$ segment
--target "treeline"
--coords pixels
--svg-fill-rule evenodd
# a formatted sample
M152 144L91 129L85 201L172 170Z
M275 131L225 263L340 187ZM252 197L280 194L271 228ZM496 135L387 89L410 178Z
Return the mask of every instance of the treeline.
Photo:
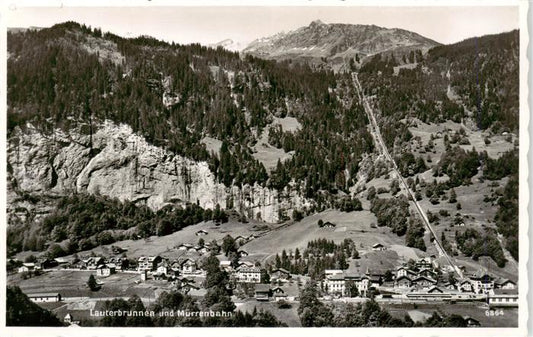
M507 261L505 258L504 253L495 234L488 232L482 235L476 229L468 229L461 233L456 231L455 237L458 247L464 255L471 257L475 260L482 256L489 256L496 262L499 267L504 267Z
M407 197L400 195L396 197L385 199L378 198L372 194L370 210L376 215L378 226L386 226L390 228L392 232L400 236L406 235L405 238L405 242L407 246L416 248L425 251L426 247L424 239L425 227L419 219L410 214L409 209L409 203Z
M486 152L477 152L475 148L469 151L465 150L458 146L450 148L442 155L438 165L433 168L434 176L440 176L445 173L449 176L450 180L446 183L448 187L456 187L462 185L470 185L472 177L478 173L478 168L481 166L483 170L483 178L490 180L498 180L508 176L514 175L518 173L519 164L517 148L503 153L499 158L495 159L490 158Z
M31 226L8 226L8 251L10 255L25 250L42 251L46 249L51 258L93 248L100 245L109 244L119 240L134 238L147 237L153 235L166 235L186 227L203 221L212 220L225 223L229 217L218 205L214 210L202 208L195 204L189 204L184 207L173 205L169 205L155 212L146 206L135 204L129 201L124 202L99 195L76 194L61 198L53 212L45 217L40 223L36 223ZM133 227L134 231L125 231Z
M511 176L505 188L502 196L498 201L498 205L499 207L496 213L494 220L497 226L498 232L504 236L505 240L505 246L515 260L518 261L519 257L519 200L518 196L519 190L519 185L518 174Z
M466 151L458 146L448 150L442 155L438 165L434 167L434 176L440 176L446 173L449 177L448 185L451 187L456 187L462 185L467 185L471 184L471 178L478 173L478 168L480 165L480 155L474 148L470 151Z
M451 45L435 47L428 52L428 64L433 64L445 66L446 63L450 65L450 73L451 85L461 97L468 110L474 111L478 127L485 129L492 126L495 132L506 130L516 131L519 127L519 109L518 105L519 99L519 30L514 30L506 33L473 38Z
M360 70L360 77L368 95L376 95L376 103L383 117L392 117L388 121L401 119L410 116L416 117L426 123L439 123L448 120L459 122L468 116L467 111L474 112L473 119L479 128L484 129L492 128L493 132L512 131L518 130L519 64L518 56L519 42L519 31L515 30L511 32L469 39L455 44L434 47L424 56L417 52L416 58L395 59L391 54L380 54L371 58ZM394 68L402 62L416 65L413 69L400 69L395 73ZM458 95L459 101L448 98L448 88ZM388 123L384 121L382 126Z
M498 180L504 178L502 177L517 175L519 168L519 156L518 149L516 148L502 154L498 159L493 159L489 157L486 153L483 154L484 160L483 177L489 180Z
M399 236L403 236L407 232L408 224L408 220L410 216L409 209L409 203L407 199L404 195L399 195L398 197L385 199L375 197L371 199L371 206L370 210L377 216L377 226L386 226L392 229L390 230Z
M405 241L407 246L417 248L423 251L426 251L426 247L424 239L425 229L424 225L419 218L414 218L416 217L411 216L409 220L408 227L406 234Z
M404 177L412 176L418 173L421 173L427 170L427 167L422 157L415 157L412 152L405 152L395 158L395 161L400 172Z
M324 278L324 273L326 269L339 269L344 270L348 268L348 259L355 259L359 258L359 253L356 248L355 243L348 238L339 244L336 244L333 240L319 239L308 242L307 247L302 254L297 247L293 253L291 252L282 251L281 256L277 253L273 265L269 269L278 268L284 268L293 274L308 275L313 279L318 280Z

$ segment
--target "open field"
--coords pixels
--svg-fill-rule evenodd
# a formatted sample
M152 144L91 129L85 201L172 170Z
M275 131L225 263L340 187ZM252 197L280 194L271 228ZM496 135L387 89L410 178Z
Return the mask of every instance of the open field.
M287 153L283 149L279 149L273 146L268 143L268 136L269 132L268 127L264 128L260 138L252 149L253 151L253 157L264 165L265 169L269 172L276 168L276 166L279 159L282 162L291 158L294 153L292 152Z
M231 220L218 226L212 221L204 222L184 228L181 230L165 236L153 236L146 239L119 241L110 245L98 247L92 250L96 254L110 255L112 245L127 249L126 253L129 258L137 258L141 256L147 256L160 255L167 258L174 259L187 254L194 257L199 255L196 253L185 253L174 248L182 243L196 244L201 237L206 243L216 239L220 243L224 236L229 235L236 237L237 235L248 236L252 234L256 235L260 235L269 229L275 228L280 225L274 224L266 224L254 221L247 223L243 223L229 219ZM201 236L195 235L198 230L205 230L209 234ZM86 256L90 251L79 253L80 256Z
M474 147L479 152L487 151L487 154L492 158L499 158L503 153L513 149L514 141L518 138L513 134L503 135L499 134L490 136L488 132L476 131L471 130L463 124L448 121L444 123L436 124L426 124L416 119L417 126L408 128L414 137L420 137L423 146L427 144L432 133L435 137L439 131L444 135L448 129L449 136L462 128L464 129L471 145L460 145L461 148L469 151ZM440 155L445 152L443 137L434 139L435 149L436 154L428 153L433 159L440 159ZM488 146L484 140L488 136L491 142ZM511 137L511 142L507 142L507 137ZM422 152L414 150L414 153L422 154Z
M7 278L7 285L17 284L25 294L48 292L59 292L63 298L74 297L106 298L119 297L129 297L136 294L144 300L155 300L161 291L170 289L170 283L163 281L149 280L145 282L138 282L140 279L140 275L135 273L124 273L120 272L104 278L96 278L103 283L101 290L92 292L86 285L90 275L95 273L95 271L47 271L44 274L24 280L18 275L12 275Z
M215 154L219 154L222 145L222 141L218 140L218 139L206 136L207 137L202 138L201 143L202 143L206 145L206 148L209 153L214 152Z
M249 252L248 259L255 259L259 261L264 261L272 257L277 253L281 253L283 249L287 250L304 249L309 241L315 240L319 238L325 238L338 243L342 242L345 238L351 238L355 243L361 255L372 250L371 247L376 243L380 243L388 247L394 247L404 245L405 237L399 237L393 233L386 227L371 228L369 224L377 222L375 216L370 212L365 210L361 211L348 213L335 210L326 210L326 211L306 217L300 221L291 225L278 230L271 231L265 235L250 242L245 245L244 249ZM317 223L320 218L325 222L329 221L337 225L335 228L319 228ZM412 253L406 252L412 248L404 247L398 256L412 255Z

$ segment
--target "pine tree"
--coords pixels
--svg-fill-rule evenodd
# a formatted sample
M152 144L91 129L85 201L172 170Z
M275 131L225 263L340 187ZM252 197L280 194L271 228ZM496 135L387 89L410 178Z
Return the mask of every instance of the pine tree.
M87 284L89 288L91 291L95 291L99 288L95 278L93 274L92 273L89 277Z

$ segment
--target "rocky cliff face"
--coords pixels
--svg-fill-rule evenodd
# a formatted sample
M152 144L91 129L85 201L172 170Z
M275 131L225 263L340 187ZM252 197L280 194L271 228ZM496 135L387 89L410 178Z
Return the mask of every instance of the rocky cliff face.
M59 196L74 192L81 193L97 193L122 200L144 203L153 209L158 209L171 202L187 202L196 203L205 208L214 208L218 203L222 208L231 207L252 218L260 218L271 223L279 220L279 211L309 206L309 202L294 192L286 191L281 193L259 186L227 187L217 181L206 162L196 162L184 157L178 156L150 144L142 137L132 132L129 126L116 124L107 121L98 127L92 137L77 130L67 132L57 129L50 134L43 133L28 124L23 130L17 128L8 141L9 187L8 208L14 209L15 192L46 196Z

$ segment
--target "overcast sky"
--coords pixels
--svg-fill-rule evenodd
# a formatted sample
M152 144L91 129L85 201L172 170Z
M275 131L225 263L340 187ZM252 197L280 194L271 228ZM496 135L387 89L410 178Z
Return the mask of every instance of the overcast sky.
M371 24L391 28L401 28L413 31L441 43L454 43L470 37L509 31L519 27L518 7L463 7L458 7L184 7L80 8L19 8L7 12L7 27L48 27L56 23L72 20L123 36L150 35L170 42L185 43L198 42L204 44L214 43L229 38L244 45L257 38L273 35L281 31L288 31L304 26L317 19L327 23Z

